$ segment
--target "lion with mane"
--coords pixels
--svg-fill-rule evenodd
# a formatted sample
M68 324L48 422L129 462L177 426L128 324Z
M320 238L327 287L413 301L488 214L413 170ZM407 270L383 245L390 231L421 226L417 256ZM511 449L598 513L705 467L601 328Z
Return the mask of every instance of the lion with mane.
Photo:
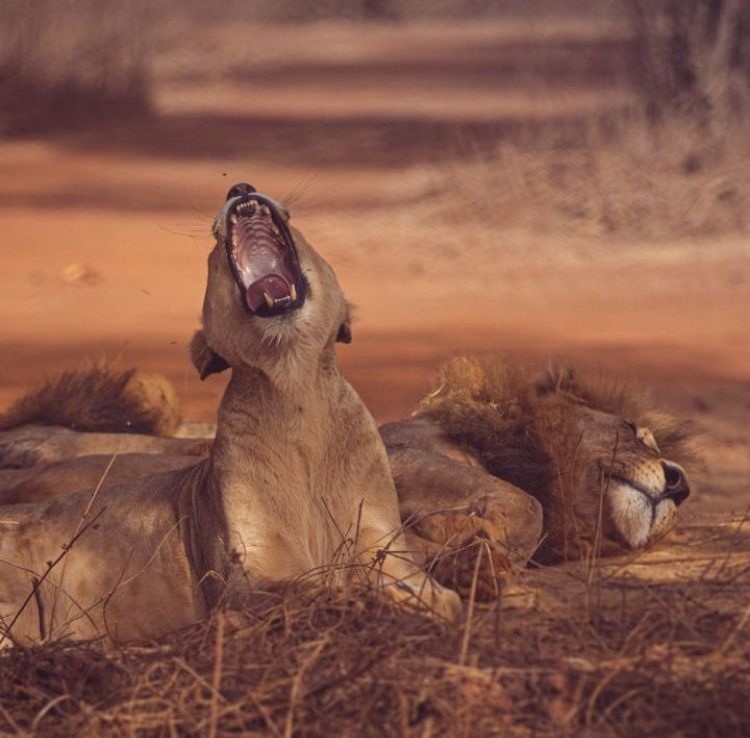
M496 571L529 561L545 564L644 547L663 536L675 523L676 509L691 494L686 470L694 456L689 425L654 409L649 394L630 384L605 376L593 381L583 379L572 366L555 362L542 375L532 375L500 358L459 357L442 366L435 391L426 396L412 418L381 426L399 496L402 518L411 529L410 543L432 559L457 588L466 592L475 554L460 564L439 552L469 550L478 540L487 542Z

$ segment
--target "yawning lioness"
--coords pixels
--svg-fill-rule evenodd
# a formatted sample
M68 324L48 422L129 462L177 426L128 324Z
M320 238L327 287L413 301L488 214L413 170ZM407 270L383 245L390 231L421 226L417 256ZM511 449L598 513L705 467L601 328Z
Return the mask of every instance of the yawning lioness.
M86 491L44 502L0 507L0 615L5 629L4 642L29 642L64 636L122 641L152 636L201 619L218 600L242 598L275 581L291 579L313 571L325 572L339 582L351 567L331 568L333 563L356 561L379 589L393 597L453 618L461 605L457 595L430 580L403 552L398 505L385 451L370 414L337 369L333 343L349 338L347 304L330 267L289 223L287 211L245 183L232 188L214 224L215 246L210 254L203 312L204 329L193 344L193 357L206 375L228 364L233 373L219 409L217 435L210 457L193 467L133 481L97 491ZM212 365L220 355L223 366Z

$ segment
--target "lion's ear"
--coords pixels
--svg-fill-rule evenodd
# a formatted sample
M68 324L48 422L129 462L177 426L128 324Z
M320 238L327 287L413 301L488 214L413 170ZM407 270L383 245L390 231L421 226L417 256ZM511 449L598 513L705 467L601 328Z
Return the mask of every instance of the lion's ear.
M203 330L199 330L195 332L190 344L190 354L192 362L198 371L202 381L212 374L219 373L229 368L229 364L209 347Z
M351 325L353 320L353 316L355 308L352 304L347 302L346 309L346 313L343 321L340 325L335 340L342 343L348 344L352 342L352 334Z

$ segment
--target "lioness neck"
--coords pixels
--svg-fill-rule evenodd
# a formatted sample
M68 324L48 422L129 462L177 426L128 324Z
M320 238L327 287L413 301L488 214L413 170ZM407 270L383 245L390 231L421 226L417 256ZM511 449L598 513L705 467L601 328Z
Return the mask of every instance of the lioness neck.
M286 383L282 388L261 370L246 368L234 369L219 410L213 457L216 478L222 485L223 494L248 484L261 485L272 495L278 496L282 481L309 479L334 438L341 432L336 416L342 398L350 389L334 365L319 365L316 370L293 384Z
M377 433L372 419L365 411L359 398L333 365L323 366L302 386L279 388L268 376L257 370L234 370L220 408L216 439L212 454L212 485L220 498L228 528L230 557L244 561L243 569L278 578L296 575L330 562L341 541L341 533L356 523L358 498L356 492L363 488L363 481L377 466L385 477L388 473L384 450L374 449L358 452Z
M262 370L254 367L234 368L220 405L217 423L217 440L228 433L233 443L240 442L240 436L259 434L266 436L280 426L285 433L312 413L318 414L336 402L336 386L345 381L334 364L319 365L309 368L293 380L287 379L281 384L275 378Z

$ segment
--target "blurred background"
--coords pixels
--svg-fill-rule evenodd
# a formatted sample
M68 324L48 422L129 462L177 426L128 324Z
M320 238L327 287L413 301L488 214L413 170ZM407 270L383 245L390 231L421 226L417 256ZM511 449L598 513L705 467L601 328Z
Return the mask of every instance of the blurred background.
M184 397L186 417L212 420L225 378L199 383L186 357L185 345L199 322L211 220L232 183L246 181L290 205L295 222L334 267L348 296L359 308L353 344L339 351L345 371L380 421L409 413L442 359L458 351L503 352L533 367L556 355L571 357L584 367L613 369L645 379L670 406L699 419L712 439L711 471L736 488L746 476L750 388L750 138L748 131L750 60L750 2L746 0L298 0L201 2L186 0L2 0L0 15L0 332L3 349L0 408L52 372L103 356L167 373Z

